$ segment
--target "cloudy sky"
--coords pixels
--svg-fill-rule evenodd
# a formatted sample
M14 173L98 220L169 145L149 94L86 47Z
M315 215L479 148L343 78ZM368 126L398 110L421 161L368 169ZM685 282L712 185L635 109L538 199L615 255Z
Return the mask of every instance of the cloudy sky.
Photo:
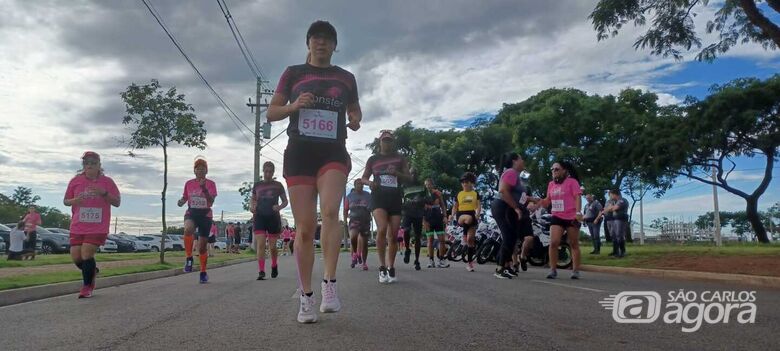
M517 102L549 87L574 87L596 94L614 94L627 87L648 89L659 94L664 103L675 103L688 95L705 96L708 86L744 76L766 77L780 69L778 54L753 45L740 46L713 64L694 63L690 57L679 62L632 49L637 30L628 28L616 38L599 43L587 17L596 1L347 1L227 1L234 18L272 88L286 66L303 62L306 53L305 32L312 20L327 19L337 27L340 42L333 62L355 73L364 115L363 129L349 135L348 146L356 158L356 171L369 156L364 146L382 129L396 127L410 120L418 127L443 128L457 127L475 116L496 113L505 102ZM246 131L236 127L168 39L141 1L0 1L0 49L0 192L8 194L17 186L27 186L43 197L40 204L60 207L65 187L79 166L79 157L84 150L100 151L107 174L114 178L123 194L123 206L114 210L120 229L134 234L158 231L162 182L162 150L136 150L137 158L129 158L120 142L129 132L120 124L125 109L119 95L130 83L144 84L153 78L184 93L208 131L206 151L177 148L170 149L168 217L180 222L182 210L173 207L185 180L191 178L193 157L203 154L210 162L210 174L221 191L215 208L229 219L246 218L237 190L241 182L251 180L253 148ZM244 104L254 95L255 80L243 58L216 1L152 1L165 24L204 76L246 124L252 126L253 116ZM692 217L711 209L711 187L682 179L666 198L649 200L645 207L646 216ZM753 191L761 163L752 160L740 160L737 186ZM279 166L287 139L283 135L263 151L263 160L272 160ZM721 210L744 209L742 200L721 191ZM775 181L760 204L763 209L780 199ZM286 121L273 124L273 134L285 129ZM704 10L696 20L704 22L713 8Z

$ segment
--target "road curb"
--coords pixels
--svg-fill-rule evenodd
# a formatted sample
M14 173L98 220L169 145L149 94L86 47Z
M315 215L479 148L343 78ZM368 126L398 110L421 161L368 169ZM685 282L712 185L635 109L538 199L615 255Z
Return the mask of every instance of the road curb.
M655 277L660 278L668 278L686 280L697 280L724 283L741 284L776 289L780 289L780 277L762 276L722 273L701 272L693 271L669 270L655 269L633 268L587 265L582 265L582 270L586 271L606 273L629 274Z
M10 305L53 297L76 293L80 291L82 285L81 281L66 282L0 291L0 307ZM98 289L139 282L149 280L177 276L183 274L189 274L183 272L180 267L171 269L106 277L98 279ZM244 258L240 259L211 264L208 265L209 268L216 268L254 261L256 258Z

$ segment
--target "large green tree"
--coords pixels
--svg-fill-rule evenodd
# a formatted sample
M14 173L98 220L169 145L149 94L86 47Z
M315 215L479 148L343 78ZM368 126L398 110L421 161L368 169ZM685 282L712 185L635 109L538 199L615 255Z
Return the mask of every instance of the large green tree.
M640 138L644 152L655 156L641 167L663 169L708 184L717 186L746 200L746 215L760 242L768 242L766 230L758 210L758 202L772 181L772 173L780 148L780 74L763 81L751 78L735 80L725 85L713 86L711 95L700 101L689 97L685 113L665 115L652 124ZM750 191L737 188L728 178L736 168L735 157L762 159L764 163L763 176L757 186ZM711 176L714 169L715 181Z
M34 206L41 216L41 221L45 227L70 228L71 216L62 212L58 209L53 207L43 206L33 204L39 200L40 196L34 194L32 189L24 187L18 187L10 197L0 193L0 223L6 223L19 221L25 214L28 210L29 206Z
M639 148L636 137L665 110L657 105L657 98L655 94L627 88L617 96L607 96L589 95L582 91L574 89L547 89L517 104L505 104L492 124L508 128L512 133L514 147L525 154L527 168L531 175L531 185L543 196L551 177L549 170L554 162L561 159L571 161L577 169L586 192L595 194L601 200L608 189L625 189L628 179L634 184L643 183L642 196L649 189L655 189L658 196L672 184L669 173L637 166L637 160L648 157Z
M161 195L162 209L162 231L160 257L160 262L164 264L164 238L167 227L166 222L166 200L168 168L168 148L176 144L205 150L206 144L205 139L207 131L203 128L204 122L198 120L191 105L186 103L184 94L178 94L175 87L164 90L156 79L152 79L150 84L141 85L131 84L121 95L126 108L126 113L121 122L130 127L130 137L126 144L133 149L143 149L161 147L163 152L164 160L163 187Z
M31 188L24 187L18 186L14 191L11 197L12 201L18 205L25 207L34 206L41 198L40 196L34 195Z
M603 40L617 35L626 24L633 23L635 27L649 26L646 32L638 37L634 44L635 49L650 49L652 54L681 59L684 53L694 48L701 49L695 58L701 61L711 61L738 44L752 42L760 44L766 49L776 50L780 45L780 26L775 20L780 14L780 0L730 0L720 1L698 0L600 0L589 17L597 33L598 40ZM702 44L701 29L696 29L695 16L714 12L713 17L707 19L705 30L707 34L717 33L717 39L710 43Z
M396 144L400 153L408 158L412 167L416 169L420 181L430 177L442 191L450 204L454 194L461 190L459 179L464 172L474 172L478 177L478 188L482 196L483 206L488 206L495 195L498 177L498 164L502 154L513 150L510 131L499 125L482 124L459 130L453 129L437 131L414 127L408 122L395 130ZM378 139L367 145L374 153L378 152Z

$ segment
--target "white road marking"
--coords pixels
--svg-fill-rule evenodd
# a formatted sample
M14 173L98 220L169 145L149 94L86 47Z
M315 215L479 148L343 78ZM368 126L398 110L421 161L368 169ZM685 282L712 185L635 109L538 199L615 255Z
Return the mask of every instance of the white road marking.
M607 291L596 289L582 287L564 284L541 280L533 280L531 281L541 283L548 284L558 286L571 288L578 289L595 292L603 293L607 292Z

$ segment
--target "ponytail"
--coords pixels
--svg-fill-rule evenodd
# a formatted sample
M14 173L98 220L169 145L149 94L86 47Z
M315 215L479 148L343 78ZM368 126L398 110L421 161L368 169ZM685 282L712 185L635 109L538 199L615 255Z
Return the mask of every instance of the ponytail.
M514 152L509 152L504 154L503 154L501 158L500 164L502 168L502 171L507 169L512 168L512 166L513 162L519 158L519 154Z

